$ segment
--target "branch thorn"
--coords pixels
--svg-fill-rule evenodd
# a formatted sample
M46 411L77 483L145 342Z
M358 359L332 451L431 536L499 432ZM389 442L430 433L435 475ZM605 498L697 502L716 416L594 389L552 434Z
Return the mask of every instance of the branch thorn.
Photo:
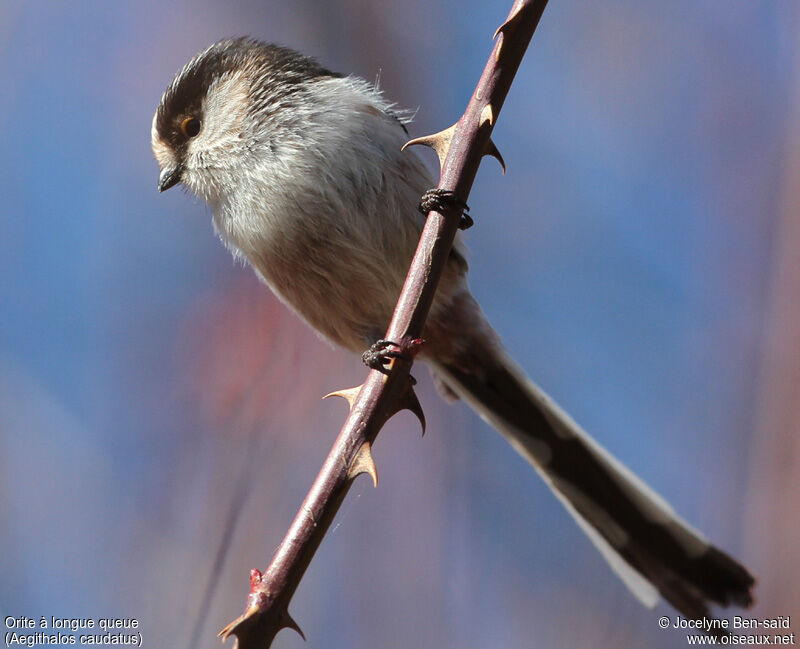
M500 152L494 142L490 139L487 144L483 155L486 156L487 155L495 158L501 165L503 174L507 173L506 172L506 166L503 158Z
M440 168L443 165L449 149L452 138L456 128L456 124L454 124L446 129L437 133L412 139L405 143L401 148L401 150L414 145L423 145L428 146L436 152L440 163Z
M486 122L493 126L495 119L491 103L487 103L482 110L480 116L479 125L482 126Z
M218 633L218 637L224 642L232 635L236 636L235 649L238 649L248 634L252 634L251 619L262 612L260 608L256 605L252 605L241 615L226 626Z
M374 488L378 485L377 469L371 451L371 442L365 441L358 450L348 471L348 478L353 479L363 473L369 474L372 479Z
M346 400L351 409L362 387L361 385L355 387L331 392L322 397L322 399L326 399L330 397L339 397Z
M426 431L426 422L423 410L413 387L415 381L410 376L405 391L399 399L395 410L389 416L393 415L403 410L408 410L414 414L420 422L423 437Z
M505 22L498 27L493 36L493 40L500 36L501 39L498 46L495 58L499 61L505 38L505 33L519 22L524 11L527 6L525 3L520 3L511 15L507 18Z
M293 630L297 632L304 641L307 641L306 637L301 629L295 620L291 616L288 611L284 611L281 615L282 628L288 628Z
M526 7L525 3L519 3L516 7L513 13L498 27L493 35L493 40L497 38L502 33L506 31L520 20L523 12Z

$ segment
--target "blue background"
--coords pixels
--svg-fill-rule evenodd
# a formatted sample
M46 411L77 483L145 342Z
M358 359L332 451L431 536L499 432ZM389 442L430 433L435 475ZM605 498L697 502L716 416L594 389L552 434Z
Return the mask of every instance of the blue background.
M358 359L331 349L291 316L214 239L207 207L177 189L159 196L149 140L152 115L162 91L189 56L221 37L247 34L303 50L333 69L376 79L398 105L417 110L412 136L440 130L460 116L491 48L491 34L509 10L506 3L440 1L26 2L13 0L0 5L0 572L0 616L137 617L147 647L187 647L198 628L198 647L218 647L215 632L243 610L249 568L265 568L342 423L345 409L318 396L359 382L365 373ZM494 131L509 173L487 158L469 201L477 225L467 233L473 290L514 356L546 391L714 541L746 562L760 578L756 616L800 614L797 511L800 317L798 313L798 100L800 24L796 2L737 0L657 3L553 1L547 9ZM290 607L313 647L673 647L684 645L682 634L656 628L666 606L647 612L631 597L530 468L464 406L445 406L418 367L429 433L420 441L417 423L405 413L391 421L375 446L381 486L359 479ZM275 646L307 646L288 631Z

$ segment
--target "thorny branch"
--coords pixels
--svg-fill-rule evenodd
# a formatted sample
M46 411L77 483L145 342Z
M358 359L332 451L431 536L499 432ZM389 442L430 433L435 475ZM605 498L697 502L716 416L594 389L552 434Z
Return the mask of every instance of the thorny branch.
M267 649L282 628L292 628L304 635L288 612L288 604L356 476L367 472L377 485L377 476L370 448L384 423L399 410L410 409L419 417L424 429L424 417L411 385L410 374L414 348L418 344L439 280L460 222L461 211L455 201L441 211L430 212L390 325L385 337L408 353L392 360L388 375L372 369L361 386L332 394L347 399L350 404L350 413L321 470L266 571L251 570L250 590L244 614L225 627L219 634L223 640L234 634L237 638L235 649ZM489 137L518 67L547 4L547 0L515 0L507 20L495 33L495 45L465 112L456 124L437 134L413 140L406 144L427 144L437 152L441 164L440 189L451 190L462 202L467 199L482 157L489 154L503 161Z

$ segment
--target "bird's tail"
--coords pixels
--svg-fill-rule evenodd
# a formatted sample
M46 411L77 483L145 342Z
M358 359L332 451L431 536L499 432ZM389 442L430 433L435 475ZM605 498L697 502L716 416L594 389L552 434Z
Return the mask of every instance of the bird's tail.
M515 449L531 463L633 593L648 607L654 607L661 595L686 617L696 619L709 616L708 604L749 606L752 602L753 577L744 566L714 546L675 513L667 503L587 434L556 404L524 375L499 345L475 343L468 352L464 363L435 364L434 371L447 387L473 407L484 419L502 433Z

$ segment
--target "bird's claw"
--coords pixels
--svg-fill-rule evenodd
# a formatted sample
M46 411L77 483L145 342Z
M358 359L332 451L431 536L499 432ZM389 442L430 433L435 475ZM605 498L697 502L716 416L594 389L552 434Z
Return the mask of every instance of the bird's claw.
M384 374L388 374L387 364L393 359L400 359L411 360L416 352L417 348L422 344L421 340L410 341L409 344L404 345L388 340L381 339L372 344L369 349L362 353L362 361L368 367L379 371ZM413 385L416 381L410 377Z
M362 361L368 367L379 371L385 374L389 374L386 366L391 359L407 357L407 354L402 351L402 347L398 344L388 340L380 339L373 344L362 355Z
M468 215L469 209L467 204L456 196L455 192L451 190L439 189L434 188L426 191L422 196L419 203L418 208L421 213L426 215L432 210L441 211L452 205L457 206L461 211L460 218L459 229L465 230L469 228L474 224L474 220Z

